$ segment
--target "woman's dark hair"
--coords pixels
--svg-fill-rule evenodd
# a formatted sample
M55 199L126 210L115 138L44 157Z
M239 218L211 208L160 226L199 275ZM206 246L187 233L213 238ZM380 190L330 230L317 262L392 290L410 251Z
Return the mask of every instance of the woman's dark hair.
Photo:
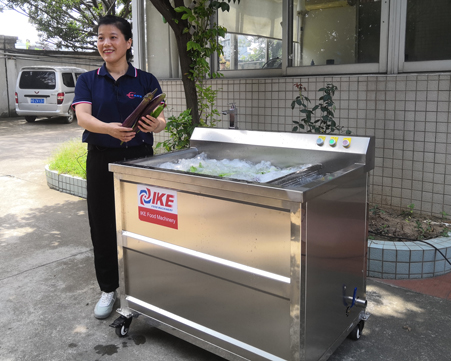
M94 30L98 32L99 27L102 25L113 25L117 27L121 32L124 36L125 40L127 41L132 38L132 28L129 22L125 19L117 16L111 15L107 15L100 18L98 24ZM132 53L131 48L126 51L126 58L129 62L133 57Z

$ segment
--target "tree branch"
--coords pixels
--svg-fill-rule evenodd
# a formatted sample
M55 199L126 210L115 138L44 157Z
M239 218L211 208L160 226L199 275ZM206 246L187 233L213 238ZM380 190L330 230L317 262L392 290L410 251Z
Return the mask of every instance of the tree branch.
M176 12L168 0L149 0L154 6L162 15L171 27L176 34L182 34L184 29L188 27L187 21L181 19L181 14ZM183 4L183 0L174 0L175 7L181 6L185 6Z
M82 0L79 0L81 5L84 5L89 12L93 18L94 19L98 18L97 17L92 11L92 7L90 6ZM93 7L97 7L97 2L95 1L93 1ZM83 13L83 17L86 18L84 15Z

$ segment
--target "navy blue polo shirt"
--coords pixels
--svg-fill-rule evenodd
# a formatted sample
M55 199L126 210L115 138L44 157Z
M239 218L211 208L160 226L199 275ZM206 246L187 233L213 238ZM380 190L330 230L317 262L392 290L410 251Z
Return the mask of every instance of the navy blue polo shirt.
M109 74L104 64L101 68L81 74L78 79L76 85L73 106L82 103L88 103L92 105L92 115L105 123L118 122L122 123L133 111L140 103L144 95L158 88L156 95L161 94L162 90L156 77L149 73L135 68L129 63L129 67L125 75L121 76L117 81ZM121 141L108 135L95 133L85 130L82 138L83 142L103 147L116 148L146 144L153 145L153 133L148 133L138 132L134 138L130 141L121 145Z

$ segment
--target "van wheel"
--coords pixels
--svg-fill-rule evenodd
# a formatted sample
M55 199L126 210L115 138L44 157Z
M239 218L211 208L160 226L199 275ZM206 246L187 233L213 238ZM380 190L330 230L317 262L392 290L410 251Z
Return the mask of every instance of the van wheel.
M65 120L65 123L72 123L75 118L75 114L74 110L70 107L68 110L68 115Z
M36 120L36 116L25 116L25 120L28 122L34 122Z

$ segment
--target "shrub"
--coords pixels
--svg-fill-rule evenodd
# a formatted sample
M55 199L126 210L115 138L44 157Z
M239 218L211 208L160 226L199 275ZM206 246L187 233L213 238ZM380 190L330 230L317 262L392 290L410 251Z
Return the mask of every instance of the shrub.
M80 141L81 140L77 138L68 141L60 145L55 151L49 161L49 169L56 171L60 174L66 174L79 177L86 179L86 166L87 144Z

